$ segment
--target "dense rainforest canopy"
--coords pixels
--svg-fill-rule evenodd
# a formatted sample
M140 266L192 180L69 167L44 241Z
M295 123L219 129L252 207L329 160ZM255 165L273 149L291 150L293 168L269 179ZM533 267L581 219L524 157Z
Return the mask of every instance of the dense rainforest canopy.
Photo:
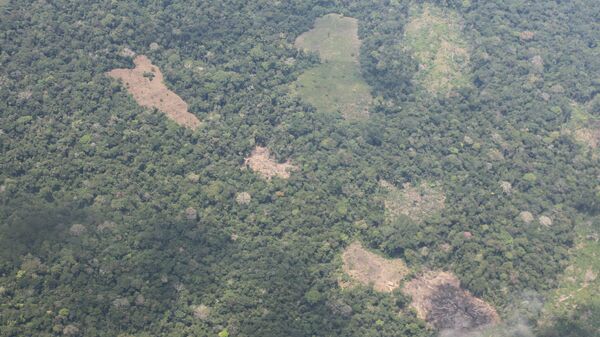
M501 319L495 336L598 336L600 324L600 218L600 6L597 0L478 1L474 0L211 0L75 1L55 0L0 0L0 336L434 336L440 332L415 312L409 295L399 290L380 292L367 285L341 287L343 249L358 241L379 255L405 261L409 279L427 270L444 270L455 274L463 288L496 308ZM133 55L145 55L160 72L169 93L176 93L199 122L192 128L179 126L157 108L140 105L121 80L107 75L113 69L134 68ZM358 25L343 28L354 35L350 57L327 58L315 48L299 49L296 39L333 13ZM340 104L369 106L361 118L348 118L336 107ZM267 163L287 173L259 173L250 156L259 153ZM159 72L154 70L141 74L151 82ZM418 202L405 202L406 195L419 195Z

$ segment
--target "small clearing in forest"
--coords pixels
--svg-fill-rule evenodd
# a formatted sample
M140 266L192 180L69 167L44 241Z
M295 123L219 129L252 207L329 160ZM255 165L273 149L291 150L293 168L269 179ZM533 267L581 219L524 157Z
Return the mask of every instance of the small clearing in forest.
M459 16L453 12L445 13L433 6L425 5L412 19L405 27L404 43L406 47L420 63L417 79L430 93L437 93L448 94L455 88L467 86L470 82L468 72L470 55L467 49L467 44L462 37Z
M288 161L284 163L279 163L271 158L270 151L265 147L257 146L252 152L250 156L245 159L245 165L254 171L260 174L265 179L269 180L275 176L284 179L288 179L290 176L290 172L295 171L299 169Z
M114 69L107 73L110 77L121 80L128 91L133 97L139 105L149 108L155 108L163 113L178 124L195 130L201 123L197 117L188 111L188 106L186 102L176 94L167 88L164 82L163 75L158 67L152 64L150 60L144 55L139 55L134 60L135 68L131 69Z
M475 297L469 292L460 287L460 282L456 276L448 272L430 271L406 283L403 288L403 292L412 297L412 306L416 311L418 317L428 322L439 329L451 329L468 330L498 323L500 318L495 309L490 305L482 300Z
M392 221L402 215L407 216L414 221L421 222L426 218L442 210L445 206L445 196L441 189L429 183L425 182L416 187L413 186L409 183L405 183L401 189L386 181L382 180L379 184L388 191L384 201L385 211L387 220Z
M578 142L587 146L592 149L597 149L600 144L600 119L596 118L590 114L585 106L573 101L571 104L571 117L567 125L568 133L571 133L573 138Z
M596 149L600 143L600 125L595 128L580 128L574 131L574 137L577 141L585 144L591 148Z
M296 48L308 52L317 52L323 63L304 72L292 86L291 91L296 94L322 112L340 113L347 119L360 119L368 116L368 108L372 100L369 87L362 77L358 59L361 43L358 37L358 23L356 19L336 14L328 14L316 20L314 28L298 37L295 42Z
M372 285L376 291L385 292L390 292L399 287L401 281L409 271L404 262L399 259L388 259L367 250L358 242L354 242L342 253L343 265L343 271L353 279L364 285ZM340 284L343 288L344 283L340 280Z

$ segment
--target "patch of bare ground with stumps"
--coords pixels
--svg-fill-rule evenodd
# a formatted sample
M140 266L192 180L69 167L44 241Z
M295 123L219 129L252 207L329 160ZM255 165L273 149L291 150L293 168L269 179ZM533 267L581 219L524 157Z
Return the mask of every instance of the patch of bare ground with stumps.
M582 128L575 130L574 134L574 138L578 141L585 144L591 148L596 149L600 143L600 125L596 128Z
M402 289L404 293L412 297L411 305L417 313L418 317L428 322L438 329L454 329L469 330L495 324L500 321L499 315L491 305L473 295L460 287L460 282L456 276L447 272L429 271L406 283Z
M388 259L366 250L360 243L356 242L349 245L342 254L343 266L343 271L354 280L364 285L372 285L376 291L385 292L390 292L399 287L402 279L406 276L409 270L401 259ZM341 287L346 287L349 285L340 280Z
M445 195L441 189L433 184L426 182L421 183L417 186L413 186L409 183L404 183L401 189L384 180L380 180L380 186L387 190L387 194L384 199L384 203L387 221L396 219L401 215L405 215L414 221L421 222L426 218L442 210L445 206Z
M124 84L127 90L133 97L139 105L149 108L155 108L163 113L169 118L178 124L195 130L201 123L195 115L189 112L187 103L180 97L166 87L162 73L158 67L152 64L150 60L144 55L139 55L134 60L135 68L131 69L114 69L107 73L110 77L121 80Z
M375 291L388 293L400 288L403 293L412 298L411 306L416 312L419 318L426 321L437 329L449 329L463 331L468 331L496 324L501 320L495 309L489 304L473 295L468 291L461 288L459 279L452 273L440 271L427 271L402 285L403 280L411 272L402 259L387 259L366 249L358 242L353 242L342 252L343 270L350 280L342 276L338 281L340 288L348 288L358 284L372 286Z
M279 163L271 158L270 151L265 147L257 146L252 152L250 156L245 159L245 165L255 172L259 174L267 180L271 180L274 177L278 177L284 179L289 179L291 172L298 170L297 166L291 164L289 160L284 163Z

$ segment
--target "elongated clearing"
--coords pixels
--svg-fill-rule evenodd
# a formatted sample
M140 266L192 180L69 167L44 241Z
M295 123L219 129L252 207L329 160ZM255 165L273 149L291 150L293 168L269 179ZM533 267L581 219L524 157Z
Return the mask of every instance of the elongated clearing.
M133 97L139 105L149 108L155 108L164 113L179 125L193 129L197 128L200 124L199 120L196 116L189 112L187 103L175 93L168 89L164 83L163 75L158 67L154 66L146 56L140 55L134 59L135 68L131 69L116 69L112 70L107 74L111 77L123 81L128 91Z
M420 64L420 69L416 79L431 93L438 93L447 94L456 88L467 86L469 82L469 54L466 41L463 39L458 15L453 12L444 13L438 8L426 4L420 13L414 16L410 22L406 25L404 39L405 45L413 54Z
M339 113L347 119L362 119L369 115L368 109L371 102L370 88L362 77L358 60L361 42L358 36L358 20L337 14L328 14L316 20L314 28L298 37L295 42L296 49L318 53L321 59L321 64L304 72L292 86L292 91L297 94L304 100L314 106L320 111L327 113Z

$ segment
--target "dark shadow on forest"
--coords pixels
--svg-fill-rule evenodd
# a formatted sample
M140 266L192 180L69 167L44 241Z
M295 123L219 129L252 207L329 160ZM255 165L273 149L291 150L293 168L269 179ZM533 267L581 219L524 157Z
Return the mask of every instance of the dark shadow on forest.
M60 234L69 228L73 223L98 221L99 215L87 209L82 209L73 203L47 202L35 196L29 195L19 195L0 205L0 259L13 261L23 254L36 252L44 241L60 240Z

